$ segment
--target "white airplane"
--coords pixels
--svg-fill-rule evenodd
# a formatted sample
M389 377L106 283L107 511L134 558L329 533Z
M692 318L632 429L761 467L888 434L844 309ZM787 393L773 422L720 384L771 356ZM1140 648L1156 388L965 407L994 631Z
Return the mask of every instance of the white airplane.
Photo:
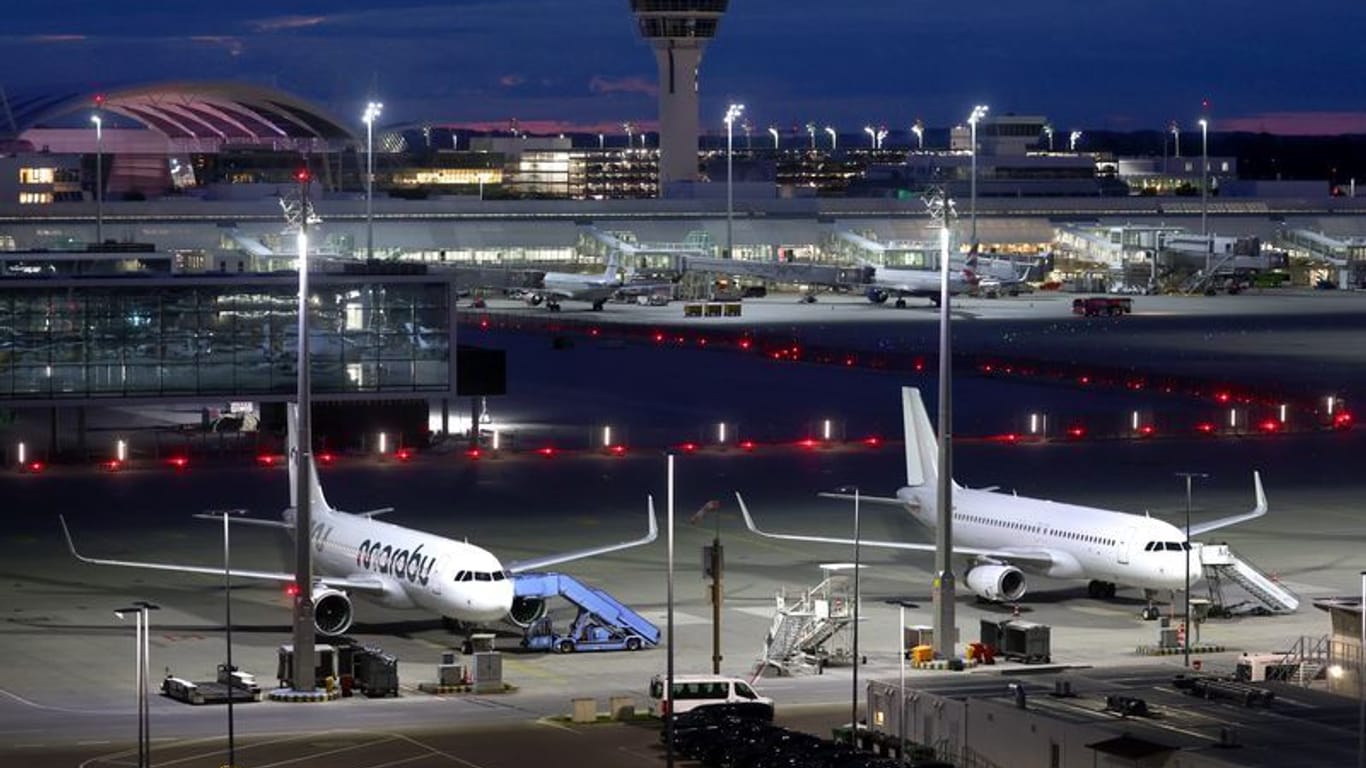
M353 621L352 592L394 609L421 609L466 626L483 625L505 619L524 628L543 616L547 608L541 598L515 598L513 576L519 572L539 570L557 564L647 544L658 538L652 498L647 501L648 533L640 539L502 564L496 556L480 546L376 520L386 509L362 513L345 513L330 506L323 493L315 467L310 473L312 522L310 536L313 543L315 576L312 586L316 628L321 635L342 635ZM229 517L230 522L283 528L295 534L297 455L295 404L288 407L291 507L284 512L282 521ZM85 563L223 576L222 567L93 558L79 554L63 518L60 522L73 556ZM294 584L295 573L232 569L233 577Z
M883 304L894 295L896 308L906 308L906 297L922 297L929 298L933 306L939 306L941 299L941 275L939 269L893 268L864 264L866 270L865 295L872 303ZM957 295L967 291L974 282L974 276L968 268L956 269L951 266L949 277L949 295Z
M623 275L616 259L610 256L606 266L600 275L558 272L543 272L539 287L523 289L521 293L525 302L533 307L544 303L550 311L560 311L560 301L570 300L589 303L594 311L601 311L606 303L623 284Z
M1026 572L1058 579L1089 580L1089 593L1094 597L1114 597L1117 583L1142 588L1150 602L1158 590L1179 590L1185 587L1186 550L1190 547L1180 527L1151 517L962 487L953 483L953 551L970 560L962 581L978 596L989 601L1017 602L1026 592ZM933 530L937 521L938 444L918 389L902 388L907 481L894 498L860 496L860 501L895 505L904 509L917 521ZM1192 536L1260 517L1269 509L1258 471L1253 473L1256 505L1252 511L1191 526ZM852 539L771 533L760 530L737 492L746 525L756 534L773 538L853 545ZM859 545L934 552L932 543L895 542L861 539ZM829 498L853 499L847 494L820 494ZM1155 618L1155 607L1144 610L1144 618Z

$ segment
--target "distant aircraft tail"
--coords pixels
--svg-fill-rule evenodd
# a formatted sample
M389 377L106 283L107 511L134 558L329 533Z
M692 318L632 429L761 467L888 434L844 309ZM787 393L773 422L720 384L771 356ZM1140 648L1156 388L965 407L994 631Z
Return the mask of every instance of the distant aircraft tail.
M287 449L290 489L290 509L297 509L299 505L297 490L299 459L300 453L299 448L298 407L297 403L288 403L287 408ZM310 467L309 476L310 484L311 510L314 514L321 513L329 513L334 511L328 504L320 484L316 463L312 458L310 453Z
M918 388L903 387L903 421L906 461L907 486L918 486L937 482L938 472L938 447L935 433L922 400Z

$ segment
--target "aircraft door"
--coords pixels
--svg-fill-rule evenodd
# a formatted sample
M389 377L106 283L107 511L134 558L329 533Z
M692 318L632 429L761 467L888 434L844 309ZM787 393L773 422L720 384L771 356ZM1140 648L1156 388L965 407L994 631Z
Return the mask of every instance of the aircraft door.
M1126 565L1129 561L1129 552L1130 542L1134 540L1136 536L1136 529L1133 527L1127 527L1124 533L1124 537L1118 542L1117 553L1117 563Z

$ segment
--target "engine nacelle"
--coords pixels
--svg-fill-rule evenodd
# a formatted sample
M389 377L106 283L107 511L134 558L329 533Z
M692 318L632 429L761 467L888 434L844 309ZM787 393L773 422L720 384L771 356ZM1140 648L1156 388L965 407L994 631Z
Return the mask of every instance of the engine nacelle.
M353 620L353 610L351 600L345 592L327 587L321 587L314 590L312 597L314 609L314 623L318 633L327 636L337 636L349 629Z
M965 575L965 580L970 589L981 598L995 602L1012 602L1020 599L1026 592L1026 577L1017 567L998 564L983 564L972 567Z
M538 293L530 292L524 295L524 300L527 305L534 307L538 306L544 301L544 296Z
M525 597L514 597L511 608L506 617L509 622L523 629L528 628L544 617L547 611L547 606L545 598Z
M886 291L875 287L871 287L866 290L865 295L871 302L878 304L885 303L889 297L889 293Z

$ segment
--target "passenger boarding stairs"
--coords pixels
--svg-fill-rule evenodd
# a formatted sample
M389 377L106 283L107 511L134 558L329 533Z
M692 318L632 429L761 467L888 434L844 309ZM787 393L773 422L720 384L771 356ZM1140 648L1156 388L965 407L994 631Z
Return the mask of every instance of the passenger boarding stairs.
M833 641L838 642L852 623L854 617L852 593L847 576L835 572L846 566L821 566L827 577L816 587L801 592L791 598L784 589L776 595L775 612L770 630L766 638L762 655L753 674L754 679L771 669L780 675L816 671L829 663L838 663L852 659L851 645L847 643L826 648Z
M1259 603L1272 613L1292 613L1298 609L1299 599L1287 589L1238 556L1226 544L1200 544L1199 555L1203 573L1208 582L1212 604L1227 607L1222 592L1225 581L1231 581L1243 589Z
M572 638L582 637L589 625L596 625L624 638L634 635L638 636L649 646L658 645L661 633L658 627L604 591L587 585L570 575L562 573L516 573L513 578L516 597L546 599L559 595L579 609L567 635Z

